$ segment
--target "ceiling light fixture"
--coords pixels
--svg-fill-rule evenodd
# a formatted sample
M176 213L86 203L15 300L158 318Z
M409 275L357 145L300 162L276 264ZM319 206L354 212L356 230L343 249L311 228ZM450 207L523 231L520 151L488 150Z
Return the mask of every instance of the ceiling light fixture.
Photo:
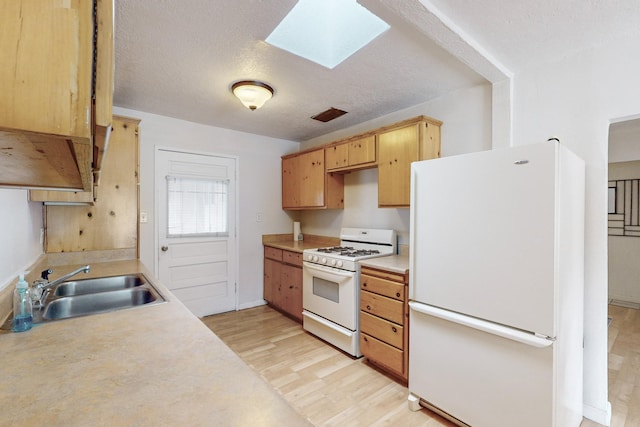
M274 89L267 84L259 81L240 81L233 84L231 89L234 95L248 108L253 111L261 107L274 95Z

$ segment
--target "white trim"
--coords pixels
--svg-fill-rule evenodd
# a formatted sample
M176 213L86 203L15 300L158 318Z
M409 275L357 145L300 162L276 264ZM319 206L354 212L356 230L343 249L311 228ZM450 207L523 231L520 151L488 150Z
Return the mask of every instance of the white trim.
M606 409L596 408L592 406L588 405L583 405L583 416L591 420L604 426L610 426L611 422L612 414L611 402L607 402Z
M248 309L257 307L265 305L267 305L267 301L265 300L257 300L259 301L254 301L242 304L237 306L236 311Z

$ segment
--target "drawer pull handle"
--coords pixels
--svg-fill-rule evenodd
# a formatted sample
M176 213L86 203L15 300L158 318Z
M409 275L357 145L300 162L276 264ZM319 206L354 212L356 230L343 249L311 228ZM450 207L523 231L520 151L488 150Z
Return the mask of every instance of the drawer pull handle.
M363 284L363 287L367 287L367 283L365 281Z
M397 332L397 328L396 327L392 327L392 330L395 334Z
M363 340L366 342L368 342L368 338L365 336L364 335Z
M396 297L400 298L398 297L400 297L400 293L398 292L396 293Z
M367 310L371 310L371 306L369 305L366 306Z

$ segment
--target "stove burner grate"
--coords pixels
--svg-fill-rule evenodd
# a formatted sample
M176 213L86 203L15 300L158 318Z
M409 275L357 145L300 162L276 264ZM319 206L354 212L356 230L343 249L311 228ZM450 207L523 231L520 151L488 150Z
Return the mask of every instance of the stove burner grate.
M352 247L335 246L335 247L320 248L316 251L323 253L329 253L336 254L342 256L351 257L368 256L373 255L380 254L380 250L370 249L356 249Z

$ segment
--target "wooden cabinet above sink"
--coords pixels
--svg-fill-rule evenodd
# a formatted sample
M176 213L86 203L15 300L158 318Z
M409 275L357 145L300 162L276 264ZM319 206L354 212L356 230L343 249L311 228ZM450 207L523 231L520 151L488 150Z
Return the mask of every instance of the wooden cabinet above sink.
M102 0L93 1L79 0L13 0L1 2L3 10L0 16L0 50L4 53L0 65L0 174L0 186L47 188L90 191L93 184L94 138L98 127L110 127L113 84L113 2Z

